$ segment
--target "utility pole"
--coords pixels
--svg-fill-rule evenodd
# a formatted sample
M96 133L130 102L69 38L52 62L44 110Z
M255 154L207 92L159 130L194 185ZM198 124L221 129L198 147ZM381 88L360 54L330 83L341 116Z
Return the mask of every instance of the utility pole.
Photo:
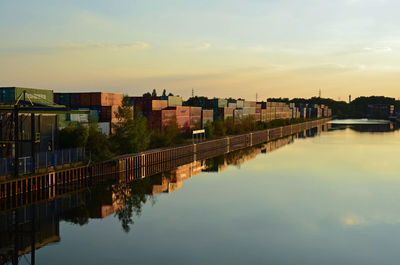
M322 92L320 88L319 90L319 98L321 98L321 97Z
M192 88L192 96L194 99L194 88Z

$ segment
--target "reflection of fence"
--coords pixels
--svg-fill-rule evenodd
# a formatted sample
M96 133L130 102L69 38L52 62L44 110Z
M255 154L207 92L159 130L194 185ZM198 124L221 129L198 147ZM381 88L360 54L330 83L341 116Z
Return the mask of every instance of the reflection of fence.
M44 169L52 167L52 168L57 169L57 166L79 162L83 161L85 158L85 148L74 148L70 149L66 149L60 150L53 152L41 152L36 154L36 158L35 165L33 165L33 160L31 156L23 157L19 158L19 170L20 174L29 174L33 172L34 166L36 170L37 169ZM14 168L15 160L11 156L6 158L0 158L0 176L4 176L9 175L14 173Z

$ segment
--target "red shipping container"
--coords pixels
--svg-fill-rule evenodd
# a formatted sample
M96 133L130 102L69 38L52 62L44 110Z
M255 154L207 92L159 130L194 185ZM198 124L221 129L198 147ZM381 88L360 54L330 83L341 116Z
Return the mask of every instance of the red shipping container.
M91 94L89 93L80 93L80 106L84 106L87 107L91 106Z
M190 117L188 116L180 116L178 117L177 115L177 122L178 126L181 131L181 132L188 131L190 127Z
M190 119L190 127L191 129L195 128L199 128L201 127L201 123L202 121L201 116L191 116Z
M176 110L176 114L177 118L180 117L189 117L190 115L190 107L178 106L174 107Z
M70 96L70 103L71 107L79 107L81 106L80 99L80 93L71 93Z
M205 117L209 118L213 118L213 110L202 110L202 116Z
M190 107L190 116L201 116L202 108L200 107Z

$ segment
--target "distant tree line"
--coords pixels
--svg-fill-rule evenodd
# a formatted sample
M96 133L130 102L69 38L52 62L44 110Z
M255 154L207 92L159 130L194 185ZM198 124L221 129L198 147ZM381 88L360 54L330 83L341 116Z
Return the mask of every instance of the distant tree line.
M301 98L295 98L291 99L285 98L268 98L267 101L274 101L290 103L300 103L304 104L308 103L313 104L323 104L331 108L333 115L339 118L365 118L368 113L368 105L374 104L379 105L394 105L396 110L400 110L400 102L394 98L387 97L381 96L371 96L369 97L359 97L355 99L350 103L343 101L338 101L328 98L313 97L309 99Z
M141 96L146 97L156 97L158 96L157 93L156 89L152 89L154 90L150 93L151 92L148 92L145 93ZM175 95L171 93L168 93L168 95L167 94L166 90L164 88L161 96L165 97L167 96L173 96Z

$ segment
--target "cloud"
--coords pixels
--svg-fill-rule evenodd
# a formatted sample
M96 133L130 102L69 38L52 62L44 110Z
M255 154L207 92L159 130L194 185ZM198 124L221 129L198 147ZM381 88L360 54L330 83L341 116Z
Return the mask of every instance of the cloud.
M207 50L211 48L213 46L209 43L204 43L199 46L194 49L196 50Z
M365 47L363 50L363 51L368 52L381 53L392 52L392 48L390 47Z
M115 44L105 43L91 43L87 44L77 43L69 43L57 45L56 48L61 49L68 49L66 50L73 49L109 49L114 50L127 49L131 48L132 49L147 49L151 46L147 43L139 41L134 41L136 42L124 43Z

